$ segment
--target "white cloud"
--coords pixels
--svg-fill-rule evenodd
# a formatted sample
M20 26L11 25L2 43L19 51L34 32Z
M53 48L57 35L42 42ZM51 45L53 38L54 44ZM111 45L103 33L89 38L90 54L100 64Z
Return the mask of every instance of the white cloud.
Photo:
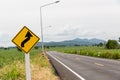
M12 42L11 41L12 39L10 35L6 33L2 33L1 35L0 33L0 47L4 47L13 46Z
M119 32L120 24L120 1L118 0L61 0L61 2L60 3L49 6L47 6L42 9L43 17L43 24L44 40L47 41L59 41L67 39L72 39L77 37L84 38L92 38L111 39L117 39L118 35L119 37L120 30ZM11 38L13 38L23 26L28 26L36 35L40 35L40 11L40 6L41 6L48 3L54 2L56 0L1 0L0 3L0 8L1 12L0 19L0 44L4 45L8 45L7 42L11 42ZM10 34L7 36L2 36L5 34ZM1 43L4 42L5 44ZM47 27L50 26L52 27Z

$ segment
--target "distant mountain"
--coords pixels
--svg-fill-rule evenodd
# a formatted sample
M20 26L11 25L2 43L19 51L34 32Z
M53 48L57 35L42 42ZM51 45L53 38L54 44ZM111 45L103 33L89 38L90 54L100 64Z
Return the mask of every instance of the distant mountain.
M69 46L82 45L93 45L101 43L105 43L107 41L103 40L94 38L92 39L83 39L78 38L71 40L67 40L59 42L44 42L44 45L47 46ZM41 42L40 41L37 45L37 46L41 46Z

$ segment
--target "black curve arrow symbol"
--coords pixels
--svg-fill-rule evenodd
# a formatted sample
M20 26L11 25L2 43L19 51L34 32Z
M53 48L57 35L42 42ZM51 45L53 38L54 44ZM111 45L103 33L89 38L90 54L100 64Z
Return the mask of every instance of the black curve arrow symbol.
M25 43L29 41L32 36L32 34L28 31L25 37L28 37L22 42L21 43L21 47L24 47Z

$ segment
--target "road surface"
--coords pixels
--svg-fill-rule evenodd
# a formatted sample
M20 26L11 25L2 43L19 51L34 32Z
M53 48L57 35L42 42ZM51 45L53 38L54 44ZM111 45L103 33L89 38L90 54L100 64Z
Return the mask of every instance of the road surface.
M50 51L46 52L47 55L50 60L54 66L60 76L62 80L120 80L120 61L115 60L111 60L107 59L96 58L85 56L78 55L72 54L67 54L54 51Z

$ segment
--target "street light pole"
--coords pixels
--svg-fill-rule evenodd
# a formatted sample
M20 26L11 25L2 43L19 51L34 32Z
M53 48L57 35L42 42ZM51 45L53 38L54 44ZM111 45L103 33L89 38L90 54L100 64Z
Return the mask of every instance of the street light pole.
M41 8L43 7L40 7L40 19L41 23L40 21L41 25L41 32L42 44L42 53L44 53L44 48L43 37L43 33L42 20L42 9Z
M42 53L44 54L45 53L44 50L44 43L43 39L44 41L43 36L43 30L42 17L42 8L46 6L47 6L61 2L59 1L55 1L55 2L47 4L44 5L40 7L40 20L41 26L40 24L41 28L41 32L42 44Z

